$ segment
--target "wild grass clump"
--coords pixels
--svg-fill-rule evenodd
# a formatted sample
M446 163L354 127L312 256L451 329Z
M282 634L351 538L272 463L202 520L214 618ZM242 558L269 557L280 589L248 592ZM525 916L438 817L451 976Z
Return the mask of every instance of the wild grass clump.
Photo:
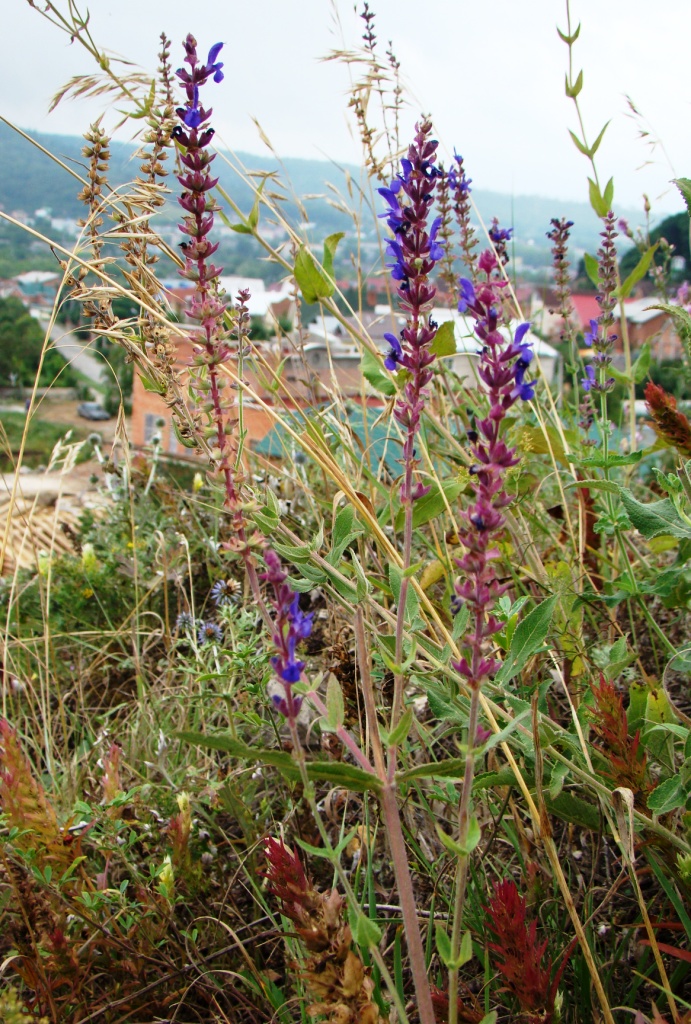
M493 222L485 239L474 222L471 181L461 156L444 166L430 117L421 116L410 140L400 138L406 103L393 45L380 55L373 10L363 5L363 47L334 54L353 74L352 108L363 143L363 177L346 185L355 232L380 225L377 280L390 302L385 334L363 310L369 272L358 262L355 307L337 287L341 234L326 237L320 258L307 243L305 224L288 220L277 180L235 170L254 185L255 204L244 213L215 180L211 92L223 74L222 44L185 37L179 56L164 35L153 79L104 57L77 9L48 2L38 11L96 57L98 73L71 82L62 95L105 95L144 127L139 175L125 188L108 187L110 137L100 122L85 132L85 169L72 172L86 212L75 249L57 246L63 278L52 319L69 300L102 345L115 346L172 415L176 439L190 454L187 473L166 474L160 436L133 453L121 422L111 454L92 438L98 500L67 533L72 549L58 551L59 504L53 513L52 542L2 581L3 681L0 735L0 1022L245 1021L430 1024L691 1021L691 706L688 695L691 528L688 419L668 390L648 380L651 347L632 352L622 305L638 284L657 289L687 351L691 319L683 302L672 304L651 244L622 281L613 181L602 184L596 158L602 134L575 142L590 164L590 198L602 228L587 270L598 284L600 313L583 331L571 305L570 221L558 210L549 226L565 365L550 381L539 333L517 304L508 228ZM297 324L278 323L269 341L252 330L247 291L227 296L214 258L218 219L250 238L272 269L289 279L297 300ZM337 347L327 349L328 373L315 373L305 326L315 309L361 356L357 388L339 376ZM250 408L269 416L284 453L280 459L253 451L247 426ZM167 260L190 285L185 314L173 319L157 274ZM175 198L182 210L181 249L171 249L156 231L161 207ZM642 384L658 441L644 447L632 400ZM567 94L577 105L584 79L571 68L578 31L567 25ZM626 391L630 410L613 423L615 386ZM463 336L472 337L468 373L454 361ZM34 404L30 401L18 451L28 452Z

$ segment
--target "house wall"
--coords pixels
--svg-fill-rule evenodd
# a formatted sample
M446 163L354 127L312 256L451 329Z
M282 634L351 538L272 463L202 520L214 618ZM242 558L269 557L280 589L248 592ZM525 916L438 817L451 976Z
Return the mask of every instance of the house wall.
M360 396L362 382L359 360L349 359L340 365L337 357L329 363L327 350L313 350L307 354L304 362L299 357L293 356L285 361L281 371L281 385L278 391L271 391L272 369L277 369L281 361L279 353L268 346L261 350L266 365L261 372L250 370L245 364L243 375L253 392L268 406L306 406L326 399L336 389L341 395ZM156 431L162 435L162 451L178 457L194 457L194 453L180 444L173 431L171 412L161 397L144 389L139 374L135 372L132 403L131 438L136 448L148 445ZM257 443L268 433L273 424L272 415L245 393L243 404L243 425L247 432L246 444ZM192 357L192 345L182 340L177 349L177 363L183 387L187 386L188 368Z

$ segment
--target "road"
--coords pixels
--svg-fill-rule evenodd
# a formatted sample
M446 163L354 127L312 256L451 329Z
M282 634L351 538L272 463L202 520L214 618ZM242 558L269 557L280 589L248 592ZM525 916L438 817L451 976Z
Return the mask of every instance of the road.
M101 384L103 375L104 363L103 357L91 349L88 343L84 344L72 333L66 333L63 325L55 324L51 331L51 339L55 348L72 366L95 384Z

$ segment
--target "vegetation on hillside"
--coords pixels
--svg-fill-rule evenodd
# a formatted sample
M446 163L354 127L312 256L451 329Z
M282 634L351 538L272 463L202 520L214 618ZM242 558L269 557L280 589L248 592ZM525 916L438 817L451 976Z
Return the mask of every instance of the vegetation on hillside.
M600 236L594 267L600 313L581 331L570 300L571 222L552 220L553 279L563 335L564 373L547 381L536 338L506 279L512 229L496 221L482 238L472 224L469 172L459 157L442 169L431 120L421 117L411 138L398 137L402 92L395 52L377 47L374 14L365 2L361 50L334 55L353 72L351 103L378 212L384 258L372 271L405 321L380 349L357 319L370 272L358 264L356 304L337 288L338 231L317 245L280 202L259 187L246 204L230 181L218 190L210 109L225 50L187 37L179 54L162 36L159 70L150 78L102 58L74 5L50 0L37 10L93 54L97 72L71 82L72 93L107 92L143 131L136 181L113 190L111 142L99 121L85 132L84 237L77 259L65 258L63 299L78 303L80 322L141 375L145 388L164 399L198 472L178 484L161 472L160 437L136 453L119 440L110 457L92 440L101 501L69 529L73 553L36 550L35 565L2 579L3 662L0 731L0 1021L75 1024L168 1021L363 1024L591 1024L688 1024L691 1019L691 705L688 688L691 599L691 424L672 393L650 379L650 354L632 352L623 332L623 366L613 369L615 311L636 277L670 296L670 277L646 237L628 283L620 280L615 188L598 167L599 136L587 146L574 61L579 30L561 26L569 57L566 93L574 102ZM341 394L335 372L318 409L297 402L276 379L272 403L253 393L243 373L271 374L243 292L229 297L220 291L216 233L225 220L311 305L338 321L361 355L363 394L378 430ZM169 243L158 234L162 182L175 189L182 229L176 271L191 284L185 318L171 320L156 276ZM283 458L262 458L246 443L246 403L260 404L289 441ZM472 335L476 377L456 373L455 312ZM691 344L691 309L681 300L665 307L682 338L686 372ZM633 401L642 384L655 443L643 443ZM183 386L175 349L180 339L196 343ZM161 174L176 154L179 179ZM280 222L289 245L264 229ZM691 202L691 180L679 179L680 192ZM286 357L294 339L278 332Z

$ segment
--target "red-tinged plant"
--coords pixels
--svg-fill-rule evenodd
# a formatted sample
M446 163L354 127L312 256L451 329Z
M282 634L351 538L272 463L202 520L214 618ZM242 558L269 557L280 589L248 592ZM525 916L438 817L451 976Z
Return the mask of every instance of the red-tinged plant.
M18 828L18 834L13 841L16 848L24 852L34 852L40 868L49 862L54 869L65 870L76 856L76 851L69 835L61 830L55 810L48 800L42 785L35 778L30 764L23 752L16 732L6 719L0 718L0 810L6 816L9 829Z
M628 730L628 723L623 698L616 690L613 683L601 673L599 686L591 685L595 705L591 713L592 729L599 742L593 743L593 747L610 766L602 772L617 785L631 789L637 799L652 789L647 773L647 757L640 741L640 730L630 737Z
M660 438L676 448L682 455L691 456L691 424L686 416L677 409L676 398L651 381L646 384L644 394L647 408L653 422L653 427Z
M461 1024L479 1024L485 1018L485 1013L476 996L468 989L466 993L468 1000L473 1004L469 1007L460 995L457 1000L457 1021ZM449 1000L448 991L432 986L431 991L433 1005L437 1024L447 1024L449 1017Z
M352 938L350 928L344 918L345 901L335 889L323 894L318 892L307 877L297 854L280 841L270 837L265 848L268 865L266 874L272 894L280 901L282 914L295 924L295 932L311 955L306 959L299 972L313 1001L307 1012L311 1016L323 1015L333 1024L377 1024L381 1019L378 1008L372 1000L373 984L360 958L351 948Z
M484 907L487 927L495 940L488 944L493 954L494 965L504 979L504 989L514 996L523 1012L526 1024L550 1024L555 1018L555 999L560 979L569 957L570 949L564 957L561 965L552 978L552 960L546 953L548 941L537 942L537 920L528 921L526 900L519 893L513 880L505 880L497 884L489 905Z

